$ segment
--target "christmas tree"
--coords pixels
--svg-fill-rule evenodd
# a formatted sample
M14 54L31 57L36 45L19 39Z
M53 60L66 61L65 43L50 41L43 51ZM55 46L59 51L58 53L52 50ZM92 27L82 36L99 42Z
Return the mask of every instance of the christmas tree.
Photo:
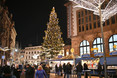
M49 55L47 56L53 58L55 56L62 50L63 50L64 41L63 40L61 37L61 33L62 34L60 30L60 28L58 24L59 23L56 12L55 13L55 9L54 6L50 14L49 23L47 23L47 30L45 32L45 37L43 38L44 40L43 44L44 50L46 54L47 55Z

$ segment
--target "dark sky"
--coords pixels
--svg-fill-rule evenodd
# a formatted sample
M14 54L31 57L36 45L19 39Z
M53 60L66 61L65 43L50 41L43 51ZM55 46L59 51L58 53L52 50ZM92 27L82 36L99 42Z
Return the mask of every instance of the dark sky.
M47 22L49 22L49 16L53 6L54 8L55 6L55 9L59 19L59 25L61 29L61 31L63 34L62 36L65 42L67 38L67 18L66 7L63 5L68 1L66 0L6 0L6 6L8 6L9 12L13 14L13 19L15 22L15 27L17 34L17 38L15 39L21 43L23 48L27 46L29 45L27 44L32 44L34 46L39 45L43 42L43 38L45 35L44 30L46 30L47 26Z

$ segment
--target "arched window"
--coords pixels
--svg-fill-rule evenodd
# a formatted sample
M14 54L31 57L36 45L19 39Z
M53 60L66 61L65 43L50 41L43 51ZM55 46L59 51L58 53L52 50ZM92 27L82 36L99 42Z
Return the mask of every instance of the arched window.
M82 56L84 54L90 54L90 50L89 43L87 40L83 40L80 44L80 56Z
M113 35L112 35L109 40L109 50L110 52L116 50L117 50L115 47L115 50L113 46L116 45L117 47L117 34Z
M93 43L93 48L98 48L98 50L94 52L103 52L103 49L102 38L96 38Z

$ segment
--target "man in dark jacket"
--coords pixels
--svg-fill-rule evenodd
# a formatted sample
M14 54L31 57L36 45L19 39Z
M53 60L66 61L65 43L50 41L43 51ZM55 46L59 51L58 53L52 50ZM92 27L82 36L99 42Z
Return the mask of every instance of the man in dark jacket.
M70 76L72 68L72 66L69 61L66 66L66 70L67 78L72 78Z
M66 64L64 63L63 65L64 77L65 78L66 74Z
M100 78L102 78L101 75L102 67L100 63L98 63L98 66L97 71Z
M80 61L76 67L77 77L80 78L81 78L81 74L83 69L83 65L82 67L81 63Z

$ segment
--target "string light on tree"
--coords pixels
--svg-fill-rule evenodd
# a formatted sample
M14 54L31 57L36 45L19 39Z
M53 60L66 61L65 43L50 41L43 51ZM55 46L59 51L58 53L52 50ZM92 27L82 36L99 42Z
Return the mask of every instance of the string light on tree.
M45 32L45 37L42 39L44 39L43 44L43 48L44 46L47 50L50 49L48 52L50 53L47 54L46 57L48 55L49 56L52 55L51 56L52 59L56 54L56 57L58 53L62 50L63 50L63 46L64 42L62 38L61 39L61 34L62 34L60 30L60 28L58 24L59 23L56 12L55 13L55 8L53 7L51 12L50 15L49 22L47 24L47 30ZM51 54L50 55L49 55L48 54Z

